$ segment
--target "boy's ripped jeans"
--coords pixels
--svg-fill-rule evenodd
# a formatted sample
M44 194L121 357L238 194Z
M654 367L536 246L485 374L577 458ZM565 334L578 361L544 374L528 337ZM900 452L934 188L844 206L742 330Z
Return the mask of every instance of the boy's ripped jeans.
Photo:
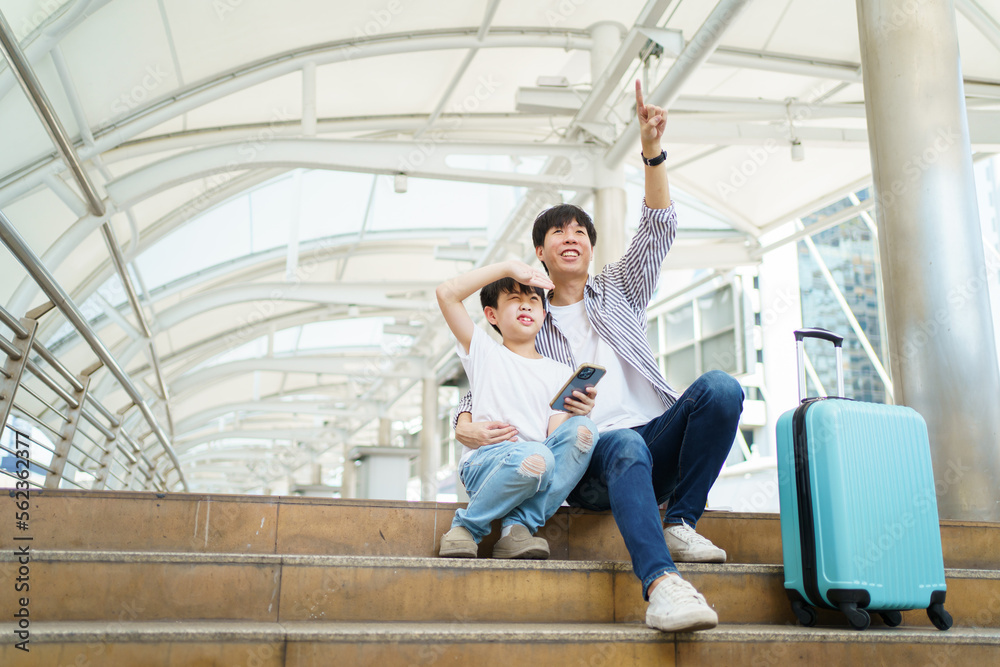
M574 416L567 420L543 442L504 442L478 448L461 467L458 473L470 497L468 507L457 510L451 526L462 526L470 532L477 543L490 532L492 520L502 517L502 527L517 524L524 526L534 535L556 511L587 470L598 435L596 425L588 417Z

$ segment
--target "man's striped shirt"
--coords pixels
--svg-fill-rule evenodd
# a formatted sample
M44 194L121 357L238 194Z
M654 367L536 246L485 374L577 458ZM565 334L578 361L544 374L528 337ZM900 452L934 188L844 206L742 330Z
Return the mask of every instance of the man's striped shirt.
M680 394L669 386L662 375L650 349L647 337L647 308L657 284L662 263L676 235L677 218L673 203L667 209L649 209L643 200L640 226L624 254L618 261L607 265L598 276L589 276L584 291L585 307L593 329L624 361L632 366L651 383L667 409L674 404ZM568 340L556 324L549 311L536 338L535 345L539 353L575 369L577 364ZM461 412L471 412L471 391L460 401L454 423Z

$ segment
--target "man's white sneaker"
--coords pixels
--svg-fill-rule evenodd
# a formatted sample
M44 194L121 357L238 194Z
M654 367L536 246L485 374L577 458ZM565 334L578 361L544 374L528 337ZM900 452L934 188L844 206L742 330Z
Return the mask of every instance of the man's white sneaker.
M704 597L688 582L679 576L668 575L656 586L650 596L646 617L646 624L650 627L668 632L681 632L701 630L715 627L718 623L717 613L709 607Z
M672 558L676 562L722 563L726 562L726 552L715 546L710 540L697 533L682 520L681 524L672 525L664 528L664 537Z

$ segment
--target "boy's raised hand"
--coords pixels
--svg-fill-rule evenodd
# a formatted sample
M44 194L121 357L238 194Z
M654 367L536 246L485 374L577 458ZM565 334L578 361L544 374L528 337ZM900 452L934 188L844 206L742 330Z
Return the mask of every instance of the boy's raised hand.
M545 272L531 267L523 262L516 260L509 261L509 274L513 279L522 284L537 287L544 289L554 289L554 285Z

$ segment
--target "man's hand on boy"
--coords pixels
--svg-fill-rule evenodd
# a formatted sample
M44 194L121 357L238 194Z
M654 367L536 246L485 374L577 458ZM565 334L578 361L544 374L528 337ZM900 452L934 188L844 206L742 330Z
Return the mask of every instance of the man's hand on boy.
M521 284L537 287L548 290L554 289L554 285L545 272L541 270L533 268L523 262L516 260L510 260L508 263L508 275Z
M455 428L455 436L457 441L471 449L477 449L484 446L500 443L508 440L514 442L518 441L516 428L506 423L498 422L472 422L470 413L461 413Z
M573 392L573 397L566 398L564 402L564 407L565 411L573 415L586 416L591 412L595 404L597 392L596 387L588 387L585 394L577 390Z

